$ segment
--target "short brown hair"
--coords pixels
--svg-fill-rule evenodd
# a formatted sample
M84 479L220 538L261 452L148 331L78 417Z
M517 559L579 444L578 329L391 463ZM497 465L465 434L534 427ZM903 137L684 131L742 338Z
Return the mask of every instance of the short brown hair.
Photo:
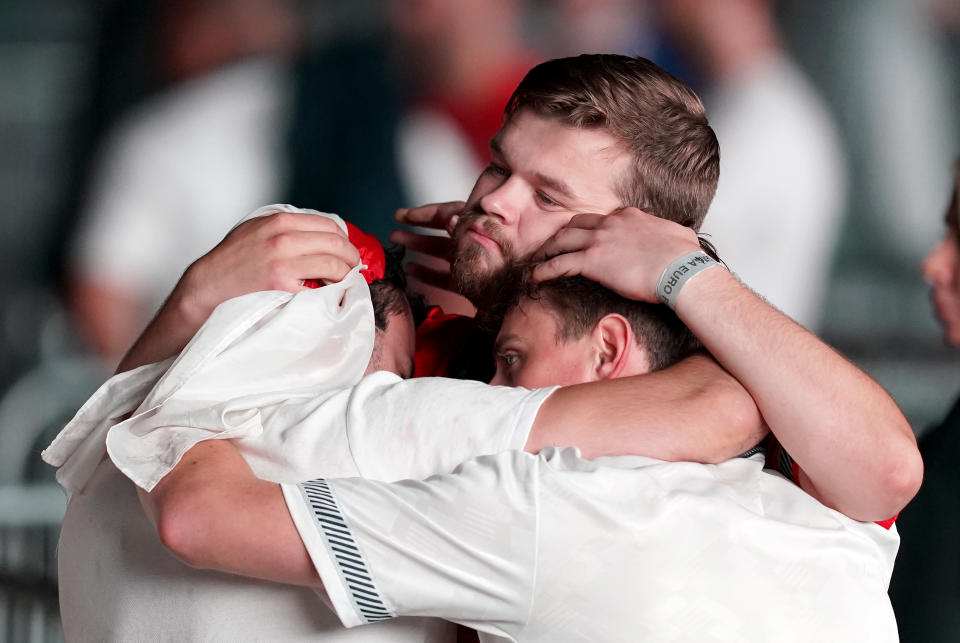
M651 371L664 369L703 347L701 343L667 305L636 301L625 298L603 286L580 275L563 277L537 283L529 278L529 268L517 273L512 283L516 284L495 313L498 322L511 310L527 298L545 305L557 321L558 333L557 342L565 342L580 338L592 330L605 315L614 313L622 315L629 322L638 341L648 351Z
M593 54L548 61L536 66L526 75L509 100L504 112L504 123L521 110L530 110L539 115L558 119L574 127L602 128L618 139L633 156L636 172L621 180L618 190L625 206L637 207L651 214L698 230L716 190L719 173L719 144L707 120L703 104L694 92L681 81L645 58L606 54Z
M425 318L426 314L423 297L407 291L406 274L402 263L405 252L404 246L396 245L384 246L385 263L384 274L382 278L373 281L369 286L374 313L375 327L382 331L386 330L391 316L412 313L415 327Z

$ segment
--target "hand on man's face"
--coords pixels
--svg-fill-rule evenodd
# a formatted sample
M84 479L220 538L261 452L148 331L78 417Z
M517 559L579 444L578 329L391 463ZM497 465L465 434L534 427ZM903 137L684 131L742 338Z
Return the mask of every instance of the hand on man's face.
M609 212L623 203L617 189L619 179L632 168L632 157L610 133L602 129L573 127L559 120L523 110L513 115L491 142L491 161L479 176L466 205L456 202L397 211L397 219L403 223L426 226L457 233L455 275L459 291L483 308L498 289L497 280L509 271L511 264L527 259L577 212L590 211ZM406 233L398 233L392 239L433 256L449 255L451 247L448 240L427 239ZM447 274L423 272L423 280L449 287L451 283ZM465 206L472 217L468 226L460 215Z
M465 205L463 201L451 202L429 204L411 208L402 208L395 211L394 218L398 223L436 230L439 234L429 234L399 229L391 233L390 240L428 258L431 266L415 261L407 261L406 270L409 275L427 285L447 291L454 291L449 269L449 262L453 246L450 236Z
M701 249L696 233L690 228L654 216L632 207L626 207L606 215L587 213L575 215L565 226L544 243L535 258L544 261L534 269L533 278L539 282L562 276L579 274L601 284L627 298L640 301L657 302L656 287L661 274L672 261L681 255Z

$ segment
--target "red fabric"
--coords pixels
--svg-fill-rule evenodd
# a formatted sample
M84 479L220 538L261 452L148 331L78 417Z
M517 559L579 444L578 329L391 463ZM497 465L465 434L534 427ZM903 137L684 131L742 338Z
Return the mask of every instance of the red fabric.
M360 272L369 284L384 277L386 260L383 247L376 237L362 231L350 222L346 222L349 240L359 251L361 262L368 267Z
M414 377L440 377L449 375L451 359L456 356L464 338L473 329L473 319L465 316L444 313L439 307L434 307L416 330L416 349L414 359Z
M892 517L885 520L880 521L876 521L876 525L877 524L884 528L889 530L895 522L899 514Z
M360 262L368 267L360 272L368 284L384 277L386 260L383 246L375 236L364 232L350 222L346 222L349 241L356 247L360 255ZM324 285L319 279L305 279L302 285L309 288L317 288Z

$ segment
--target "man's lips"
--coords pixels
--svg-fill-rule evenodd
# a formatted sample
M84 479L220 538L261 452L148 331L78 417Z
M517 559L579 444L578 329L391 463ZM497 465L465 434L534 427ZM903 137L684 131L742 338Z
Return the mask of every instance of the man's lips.
M498 242L489 236L480 224L476 223L470 225L467 231L468 236L481 245L489 249L502 253L502 250Z

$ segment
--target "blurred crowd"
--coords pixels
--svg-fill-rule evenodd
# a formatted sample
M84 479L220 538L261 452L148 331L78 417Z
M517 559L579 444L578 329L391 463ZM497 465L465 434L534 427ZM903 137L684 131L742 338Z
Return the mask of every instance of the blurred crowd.
M703 97L721 145L721 185L703 227L732 271L779 308L841 348L892 391L919 432L945 412L960 385L956 352L941 345L920 271L921 260L943 233L943 218L960 144L960 4L954 0L816 0L373 0L312 3L293 0L164 0L77 2L46 0L0 5L1 138L5 275L0 287L0 482L7 485L51 479L37 460L38 450L115 366L188 265L216 244L241 217L265 203L281 202L337 213L387 240L397 207L465 198L488 156L487 145L510 93L531 65L551 57L603 51L647 56L690 84Z

